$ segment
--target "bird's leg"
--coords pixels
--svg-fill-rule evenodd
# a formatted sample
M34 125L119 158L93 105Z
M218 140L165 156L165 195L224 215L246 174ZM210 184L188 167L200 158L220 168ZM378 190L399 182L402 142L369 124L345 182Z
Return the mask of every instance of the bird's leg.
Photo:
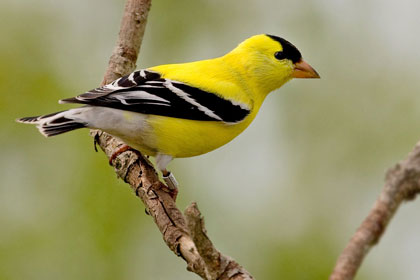
M166 169L166 167L172 159L172 156L165 154L161 153L157 153L155 157L156 159L156 165L157 169L161 171L163 176L163 180L164 180L167 191L175 201L177 197L178 191L178 183L175 178L173 174Z
M178 183L174 176L171 172L166 169L163 169L162 172L163 178L171 194L171 196L175 202L177 197L178 191Z
M136 153L140 153L138 151L129 146L125 144L124 144L116 150L111 156L109 160L109 164L112 165L113 160L122 153L127 151L130 150Z

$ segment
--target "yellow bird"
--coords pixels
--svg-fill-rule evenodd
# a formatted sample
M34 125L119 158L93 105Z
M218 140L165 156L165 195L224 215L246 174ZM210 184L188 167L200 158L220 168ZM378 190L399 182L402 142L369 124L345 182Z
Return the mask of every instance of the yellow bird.
M136 71L101 87L72 98L60 100L60 103L73 103L86 104L82 107L41 116L21 118L18 122L35 124L43 135L49 137L80 128L100 129L120 139L131 147L147 155L156 157L157 168L162 171L166 182L175 188L177 184L175 179L165 168L173 158L197 156L211 151L229 142L243 131L254 119L267 95L293 78L319 78L317 72L303 60L301 54L297 48L286 40L276 36L261 34L247 39L226 55L216 58L187 63L162 65Z

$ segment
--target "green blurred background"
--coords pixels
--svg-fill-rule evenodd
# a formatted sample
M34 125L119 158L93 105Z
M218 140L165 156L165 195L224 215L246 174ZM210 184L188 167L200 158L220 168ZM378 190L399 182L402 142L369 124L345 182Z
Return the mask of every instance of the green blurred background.
M339 253L369 210L382 187L384 172L408 153L420 138L419 79L420 60L418 31L420 2L412 0L392 1L337 1L333 0L255 1L166 1L153 2L138 64L138 68L167 63L192 61L221 55L249 36L261 33L271 33L286 38L298 46L305 58L322 76L322 80L295 80L270 95L253 124L236 140L216 151L196 158L174 160L170 167L181 184L178 205L183 209L192 201L197 201L205 217L209 234L219 249L242 264L258 279L327 279ZM0 88L1 156L0 163L0 279L199 279L185 270L185 263L166 248L158 231L142 205L127 186L117 178L102 152L95 153L87 129L45 140L33 127L15 123L14 118L52 112L71 107L57 104L58 99L74 96L98 85L101 81L116 40L123 9L124 1L2 0L0 6ZM418 260L420 256L420 203L416 202L402 206L380 244L371 251L356 279L418 280Z

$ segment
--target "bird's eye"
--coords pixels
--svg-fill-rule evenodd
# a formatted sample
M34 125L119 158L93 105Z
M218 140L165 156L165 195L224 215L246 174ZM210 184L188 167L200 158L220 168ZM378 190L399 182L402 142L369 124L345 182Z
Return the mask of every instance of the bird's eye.
M281 60L285 58L286 58L284 52L280 51L278 53L277 51L274 55L276 59Z

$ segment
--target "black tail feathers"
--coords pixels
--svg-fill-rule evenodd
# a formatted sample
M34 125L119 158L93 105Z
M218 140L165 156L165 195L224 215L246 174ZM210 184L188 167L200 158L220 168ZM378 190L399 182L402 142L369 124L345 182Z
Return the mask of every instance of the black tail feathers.
M50 114L41 116L31 117L25 117L16 120L22 123L36 124L37 128L39 129L40 133L47 137L58 135L67 132L77 129L86 127L86 124L71 118L73 114L72 110L64 111Z

